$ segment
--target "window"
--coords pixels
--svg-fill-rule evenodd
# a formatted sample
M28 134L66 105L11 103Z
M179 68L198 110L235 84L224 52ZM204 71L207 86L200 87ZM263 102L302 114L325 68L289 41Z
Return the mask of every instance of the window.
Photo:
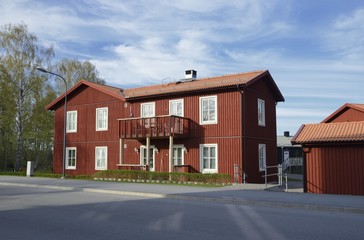
M258 99L258 125L261 126L265 126L265 101L260 99Z
M67 148L66 149L66 161L65 165L66 164L65 168L68 169L76 169L76 147L69 147Z
M182 118L184 115L184 113L183 99L178 99L176 100L170 100L169 103L169 115L181 116Z
M211 96L207 97L200 97L200 124L216 124L217 122L217 96Z
M149 153L149 160L148 164L150 172L155 170L154 166L155 160L155 150L154 146L150 146ZM143 165L147 165L147 150L146 146L141 146L140 149L141 154L140 155L140 164Z
M182 145L174 145L173 148L173 165L184 165L184 156L183 152L184 150L184 146Z
M108 130L108 108L106 107L102 108L97 108L96 111L96 131L104 131Z
M153 102L149 102L151 103L142 103L141 106L141 117L145 118L148 117L154 117L155 115L155 103Z
M77 132L77 111L67 111L67 117L66 130L68 133Z
M266 144L259 144L258 147L258 151L259 165L259 169L260 171L264 171L265 170L266 162Z
M105 146L101 147L95 147L95 170L107 170L107 147Z
M200 156L201 166L201 172L204 173L216 173L218 172L217 159L217 144L201 144L200 147L200 152L201 158Z

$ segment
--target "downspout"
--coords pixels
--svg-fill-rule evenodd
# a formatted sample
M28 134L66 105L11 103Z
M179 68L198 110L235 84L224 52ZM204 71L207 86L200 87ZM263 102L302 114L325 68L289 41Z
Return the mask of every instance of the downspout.
M240 96L240 102L241 122L241 134L242 148L242 152L241 156L242 160L242 171L243 177L242 182L245 183L246 183L246 176L247 178L246 171L246 135L245 137L246 131L246 125L245 102L245 97L244 90L241 90L238 84L236 84L238 92L239 90ZM245 85L244 83L244 87L245 89Z

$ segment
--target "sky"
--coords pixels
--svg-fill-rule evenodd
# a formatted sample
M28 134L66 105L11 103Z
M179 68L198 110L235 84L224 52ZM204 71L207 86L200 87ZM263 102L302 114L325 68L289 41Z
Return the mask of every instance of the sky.
M198 78L209 77L268 69L286 100L277 104L277 134L282 135L284 131L289 131L293 136L302 124L319 122L346 103L364 103L364 0L190 0L120 0L0 0L0 25L25 23L29 31L37 36L39 45L46 47L54 45L56 60L68 58L92 62L108 85L124 88L157 84L184 79L184 70L196 69Z

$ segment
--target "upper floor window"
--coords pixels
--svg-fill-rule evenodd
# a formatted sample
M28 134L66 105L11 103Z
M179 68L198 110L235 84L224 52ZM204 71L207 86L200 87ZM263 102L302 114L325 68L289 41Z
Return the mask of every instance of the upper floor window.
M107 147L105 146L101 146L103 147L95 147L95 170L107 170Z
M218 164L217 153L217 144L201 144L200 147L200 154L201 168L201 172L204 173L217 173L218 171L218 167L217 162Z
M142 103L141 106L141 117L145 118L148 117L154 117L155 115L155 103L153 102L149 102L151 103Z
M210 96L206 97L200 97L200 124L216 124L217 122L217 96Z
M77 151L76 147L67 147L66 150L66 164L65 168L68 169L76 169L76 155L77 157L76 153Z
M169 103L169 115L181 116L182 118L184 115L183 107L184 109L183 99L178 99L176 100L170 100Z
M67 115L66 128L66 132L70 133L75 132L77 132L77 111L67 111Z
M97 108L96 111L96 131L104 131L108 130L108 108L106 107L102 108Z
M258 147L258 155L259 165L259 169L260 171L264 171L266 166L266 144L259 144Z
M260 99L258 99L258 125L261 126L265 126L265 101Z

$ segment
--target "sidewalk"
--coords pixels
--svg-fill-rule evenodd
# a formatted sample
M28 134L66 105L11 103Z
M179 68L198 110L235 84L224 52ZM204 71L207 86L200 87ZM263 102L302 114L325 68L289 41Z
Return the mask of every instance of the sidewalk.
M60 189L66 191L81 191L98 193L103 194L113 194L126 195L150 198L161 198L216 202L220 203L244 205L289 208L317 210L325 211L346 212L364 214L364 196L337 195L319 194L308 194L300 192L267 191L263 190L265 186L264 184L240 184L226 187L216 188L211 188L155 184L130 183L114 182L105 182L67 179L63 180L59 179L30 177L0 176L0 186L9 186L32 187L54 189Z

